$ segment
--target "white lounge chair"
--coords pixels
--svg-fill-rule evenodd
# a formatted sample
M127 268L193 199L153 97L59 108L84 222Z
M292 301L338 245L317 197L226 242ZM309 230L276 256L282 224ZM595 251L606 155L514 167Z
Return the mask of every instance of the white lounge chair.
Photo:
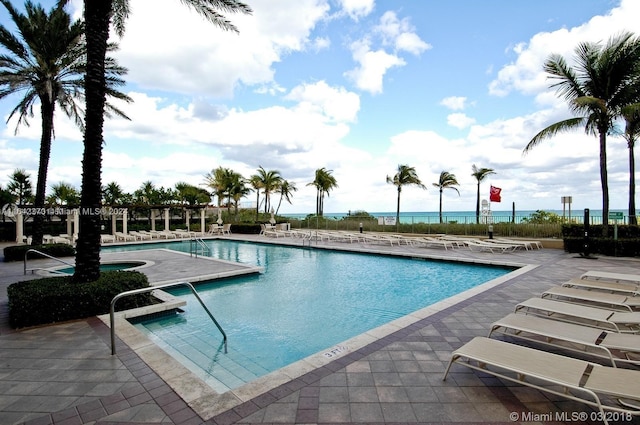
M494 253L494 250L498 251L502 253L515 251L519 246L508 244L501 244L493 243L478 241L466 241L465 243L470 250L487 251Z
M629 283L602 281L604 280L576 279L571 279L561 284L563 286L580 288L590 290L607 292L628 294L634 296L640 295L640 285Z
M136 237L132 235L123 233L124 232L115 232L115 236L116 240L129 241L135 241L136 239Z
M112 243L116 241L116 240L114 235L106 234L101 234L101 242L102 244L107 243Z
M611 331L629 333L640 333L640 312L629 312L615 311L599 308L534 297L515 305L515 313L521 313L532 314L557 320L584 325Z
M152 238L153 237L149 234L143 233L136 231L130 231L129 234L134 236L136 239L143 240L151 240Z
M640 404L631 404L627 401L640 402L640 371L609 367L590 362L483 337L476 337L469 342L453 352L443 377L444 381L454 363L487 373L505 380L534 388L552 394L589 405L597 409L604 423L608 424L606 412L617 412L635 416L640 415ZM614 404L610 397L617 399L618 403Z
M596 328L529 315L511 313L492 324L488 337L490 338L495 332L527 341L551 346L586 354L605 359L614 367L620 364L633 364L640 365L640 339L638 335L609 332Z
M557 286L544 291L541 295L542 298L547 298L551 299L562 300L573 303L588 305L601 308L624 310L632 312L640 310L640 297L629 296L622 294L612 294L576 288L572 288L564 286Z
M640 285L640 275L634 274L616 273L612 272L594 271L588 271L581 276L582 279L599 280L621 283L629 283L636 284Z

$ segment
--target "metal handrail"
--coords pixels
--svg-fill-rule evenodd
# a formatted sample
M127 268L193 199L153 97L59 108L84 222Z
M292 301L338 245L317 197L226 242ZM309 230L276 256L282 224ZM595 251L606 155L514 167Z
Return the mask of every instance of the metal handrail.
M193 256L194 252L196 257L198 256L198 245L200 245L201 246L203 250L203 254L207 253L209 249L206 243L200 238L196 237L192 237L190 240L190 256ZM193 249L193 243L195 242L197 243L195 251Z
M123 292L118 294L112 299L110 307L111 342L111 353L113 356L116 352L115 345L115 320L114 316L115 304L120 298L127 296L139 294L165 288L177 286L187 286L191 291L199 302L223 336L224 347L225 355L227 352L227 336L225 332L206 306L191 283L187 282L178 282L174 283L171 283L153 286L146 288L142 288Z
M74 267L76 266L72 263L70 263L35 249L29 249L25 252L24 257L24 275L28 274L27 273L27 260L28 255L30 252L34 252L48 258L62 263L69 266ZM37 269L31 269L32 273Z

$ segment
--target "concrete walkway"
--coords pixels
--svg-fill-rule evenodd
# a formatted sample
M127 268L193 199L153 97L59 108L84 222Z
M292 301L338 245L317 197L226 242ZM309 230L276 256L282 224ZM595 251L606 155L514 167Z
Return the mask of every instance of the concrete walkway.
M446 382L441 379L451 351L477 335L486 335L492 322L512 311L517 302L538 294L551 286L590 270L638 273L639 262L635 259L600 257L594 261L553 249L497 254L459 249L446 251L442 249L352 244L336 244L336 248L442 258L453 258L469 261L532 265L509 280L492 285L484 292L468 294L442 305L431 314L412 320L375 340L287 381L275 381L261 392L248 397L226 394L209 397L197 396L207 392L196 379L172 381L171 371L153 364L147 357L149 352L119 340L115 357L110 354L109 328L98 318L15 331L8 327L6 287L11 283L33 277L23 275L21 263L0 263L0 424L167 424L296 423L513 423L531 413L566 412L592 412L585 406L547 395L527 387L511 384L457 366ZM281 238L276 242L297 244L301 242ZM49 260L37 260L39 266L53 265ZM243 238L271 242L263 237L248 236Z

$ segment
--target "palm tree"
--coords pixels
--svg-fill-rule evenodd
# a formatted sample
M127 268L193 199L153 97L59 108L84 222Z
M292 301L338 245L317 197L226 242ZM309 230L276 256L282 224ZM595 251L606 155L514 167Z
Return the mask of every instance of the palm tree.
M47 14L41 5L35 5L29 0L25 4L26 15L19 13L8 0L0 0L8 12L17 29L18 37L11 34L4 26L0 25L0 45L8 51L0 57L0 99L15 93L24 93L24 96L9 115L8 120L18 113L18 121L16 129L22 124L29 126L28 118L33 117L33 105L39 101L42 126L38 174L34 204L36 208L44 208L47 174L54 128L54 118L56 105L81 128L83 128L82 109L75 100L82 99L86 52L84 40L84 24L79 20L72 22L71 17L60 4ZM109 59L106 69L109 73L109 85L122 83L118 76L126 73L126 69L117 66L114 60ZM44 215L35 215L32 244L37 245L42 243ZM131 100L126 96L111 89L107 92L127 101ZM126 118L122 112L108 105L112 112Z
M316 170L314 180L306 185L309 186L315 186L317 191L316 200L316 216L323 216L324 200L324 195L329 196L329 192L333 189L338 187L335 177L331 174L334 170L328 170L323 167Z
M238 206L241 199L249 194L251 190L247 185L247 180L243 178L243 176L238 173L234 173L230 182L229 189L229 193L231 198L234 202L234 217L237 222L238 210Z
M47 199L48 203L55 205L77 205L79 198L79 194L77 190L72 184L61 182L56 184L52 185L51 189L51 193Z
M113 16L115 30L120 37L124 32L124 23L129 13L129 0L84 0L84 7L87 47L87 67L85 79L86 113L84 140L81 205L88 208L98 208L100 204L103 129L107 84L105 73L105 62L108 43L110 22ZM81 283L94 281L100 276L100 221L98 215L81 215L80 220L80 232L77 244L76 265L73 280ZM181 0L184 4L192 8L210 22L224 30L238 32L237 28L218 11L233 13L238 12L248 14L253 13L250 7L236 0ZM60 0L66 4L69 0Z
M29 174L23 169L16 169L10 177L10 181L7 185L7 189L14 197L15 201L18 205L22 205L30 201L33 196L32 185Z
M255 189L256 195L256 216L255 221L257 222L259 218L260 194L260 190L263 188L260 176L257 174L255 174L250 177L249 182L249 183L254 191Z
M477 188L476 211L476 223L480 223L480 184L487 176L492 174L496 174L493 169L489 168L478 168L474 163L472 166L472 175L477 181Z
M399 228L400 218L400 202L402 187L408 185L415 185L426 190L426 186L422 183L417 174L415 168L407 165L398 165L397 173L393 177L387 176L386 178L386 182L394 185L397 187L397 201L396 224L396 228Z
M446 188L453 189L460 195L459 191L455 186L459 185L455 175L450 173L446 171L442 171L440 175L438 183L432 183L433 186L439 188L439 219L440 223L443 223L442 209L442 202L443 190Z
M637 218L635 202L635 161L634 152L635 142L640 133L640 103L636 103L623 108L622 113L626 123L624 136L627 142L629 153L629 173L630 177L629 186L629 195L628 206L629 224L636 225L637 223Z
M280 198L275 213L277 215L282 202L283 198L290 204L292 204L291 197L294 192L298 190L294 182L290 182L283 179L277 191L280 193Z
M621 117L623 107L636 102L640 85L638 75L640 64L640 39L628 32L613 37L603 46L598 43L585 42L579 44L575 50L576 68L569 66L565 58L557 54L551 55L544 64L544 70L557 82L551 85L566 99L572 112L577 116L550 125L534 136L524 149L524 153L528 152L542 141L552 137L561 132L570 131L581 127L585 128L586 133L595 135L599 138L600 174L602 193L602 211L603 237L608 236L608 223L609 201L606 143L608 133L612 132L615 120Z
M271 193L277 191L282 181L279 170L266 170L261 166L258 167L257 174L262 190L265 197L265 203L264 212L268 213L271 207L270 202L270 197Z
M222 200L225 195L226 186L225 179L227 174L227 170L221 166L208 173L204 176L205 181L203 184L207 187L212 190L212 195L217 198L217 205L219 209L222 204Z
M103 200L104 204L112 206L113 205L121 204L126 196L126 195L120 185L116 182L110 182L102 191Z

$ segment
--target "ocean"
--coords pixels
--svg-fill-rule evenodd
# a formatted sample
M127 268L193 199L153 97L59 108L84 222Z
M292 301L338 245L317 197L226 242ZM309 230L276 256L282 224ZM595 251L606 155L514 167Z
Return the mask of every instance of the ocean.
M400 211L400 222L405 224L418 223L439 223L439 212L404 212ZM471 224L476 222L476 215L475 211L443 211L443 222L467 223ZM514 217L513 211L505 211L497 210L491 212L491 220L493 223L504 222L511 222ZM572 210L570 217L568 210L564 212L564 217L569 221L582 223L584 218L584 210ZM351 212L332 212L330 213L324 213L324 218L331 220L341 220L351 215ZM367 212L372 216L380 220L388 217L388 220L396 218L396 212ZM536 212L532 210L516 211L515 212L515 222L519 223ZM589 210L590 221L594 224L601 223L602 219L602 210ZM279 216L288 217L295 219L305 219L309 213L295 213L293 214L279 214ZM614 212L622 212L624 219L620 223L626 222L627 212L623 210L610 210L610 215ZM551 212L563 217L563 210L545 210L545 212Z

